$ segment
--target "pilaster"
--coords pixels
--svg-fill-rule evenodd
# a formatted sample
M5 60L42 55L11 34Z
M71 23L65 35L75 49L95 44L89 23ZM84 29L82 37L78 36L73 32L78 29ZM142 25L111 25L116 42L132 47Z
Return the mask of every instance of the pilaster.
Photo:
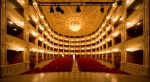
M7 64L7 52L6 43L7 41L5 35L6 37L6 26L7 28L6 23L6 11L7 13L6 9L7 11L6 6L6 0L1 0L0 3L1 4L0 9L1 7L0 16L1 14L0 20L0 24L1 22L0 27L0 49L1 47L0 52L0 64L1 68L2 66L6 66Z

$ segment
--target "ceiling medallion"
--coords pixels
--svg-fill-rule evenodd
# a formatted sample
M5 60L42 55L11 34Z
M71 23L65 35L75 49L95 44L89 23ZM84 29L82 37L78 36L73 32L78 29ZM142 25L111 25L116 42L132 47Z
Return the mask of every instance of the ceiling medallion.
M67 28L74 32L76 32L80 30L81 28L81 26L82 28L85 22L85 20L83 18L79 17L69 17L65 22L66 26L70 28Z

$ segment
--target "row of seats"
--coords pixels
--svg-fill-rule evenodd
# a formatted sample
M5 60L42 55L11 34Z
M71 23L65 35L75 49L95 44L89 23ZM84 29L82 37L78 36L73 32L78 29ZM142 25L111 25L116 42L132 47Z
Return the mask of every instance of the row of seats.
M60 58L53 61L47 65L42 68L41 69L42 72L71 72L72 71L73 59L69 57L63 57L65 58Z
M102 70L100 69L106 66L103 65L91 58L87 58L81 57L80 58L76 58L79 70L82 72L101 72Z
M37 68L30 70L24 74L36 73L47 72L71 72L72 70L73 62L73 58L69 57L63 57L65 58L61 58L53 60L53 61L46 65L42 68L40 69L41 68ZM76 58L79 70L82 72L100 72L115 73L119 73L124 74L126 73L120 70L115 68L111 68L111 69L107 67L104 65L103 65L99 62L91 58L79 57L77 58Z
M107 67L104 65L103 65L99 62L91 58L90 58L81 57L76 59L77 61L78 67L81 72L102 72L113 73L117 73L126 74L126 73L120 70L115 68L111 68L111 69Z
M32 69L24 73L25 74L37 73L46 72L71 72L72 70L73 62L73 58L67 57L63 57L65 58L59 58L54 60L48 64L46 65L42 68L41 69L39 68Z

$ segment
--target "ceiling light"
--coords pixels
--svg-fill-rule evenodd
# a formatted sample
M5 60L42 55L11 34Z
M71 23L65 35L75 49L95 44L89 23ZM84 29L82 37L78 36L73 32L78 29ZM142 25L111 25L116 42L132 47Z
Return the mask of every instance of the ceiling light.
M72 24L69 26L69 30L70 29L75 32L81 29L81 26L80 26L78 21L74 21L70 23Z
M54 13L54 10L52 6L50 8L50 13Z
M77 13L81 12L80 6L77 6L76 11Z
M100 12L103 13L104 12L104 8L103 5L100 9Z

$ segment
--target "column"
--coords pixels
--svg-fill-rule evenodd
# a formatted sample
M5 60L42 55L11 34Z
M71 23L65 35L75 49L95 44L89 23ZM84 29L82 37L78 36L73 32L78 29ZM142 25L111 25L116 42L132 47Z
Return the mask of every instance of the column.
M112 52L112 64L114 67L114 52Z
M35 62L37 66L38 64L38 53L40 52L36 52L36 59ZM35 43L38 47L38 38L36 38Z
M53 52L52 57L54 60L54 54Z
M7 53L6 44L7 42L5 34L6 34L6 23L7 25L6 20L6 9L7 11L6 6L6 0L1 0L0 3L1 6L0 7L1 11L0 12L1 17L0 18L0 24L1 22L0 26L1 24L0 29L0 49L1 47L0 52L0 66L6 66L7 64Z
M149 30L150 25L148 24L150 24L149 17L150 16L149 9L150 5L149 0L144 0L144 59L143 57L144 61L143 59L143 65L147 67L149 67L148 69L149 71L149 75L147 76L150 76L150 60L149 51L149 45L150 47L149 41L150 35L149 37L150 32L150 28Z
M28 24L29 26L28 17L28 11L25 7L24 13L24 17L25 19L24 23L25 23L24 30L24 34L23 38L24 36L25 45L25 49L24 53L23 62L28 62L29 63L30 56L28 55L30 55L29 42L29 30L28 32L29 28ZM28 8L28 7L27 6L27 8Z
M38 65L38 52L36 52L36 56L35 65Z
M124 67L124 63L125 64L127 59L126 54L126 50L124 42L126 41L126 36L127 38L126 34L127 36L125 26L126 26L125 21L123 21L122 24L123 24L122 28L121 39L122 44L121 47L121 66L120 67L123 71ZM126 18L127 13L126 15L126 9L124 7L124 11L122 12L124 12L124 16L122 17ZM125 20L127 19L123 19Z
M105 63L106 62L107 62L108 57L108 53L106 53Z
M42 54L42 61L44 58L44 52L40 53Z

